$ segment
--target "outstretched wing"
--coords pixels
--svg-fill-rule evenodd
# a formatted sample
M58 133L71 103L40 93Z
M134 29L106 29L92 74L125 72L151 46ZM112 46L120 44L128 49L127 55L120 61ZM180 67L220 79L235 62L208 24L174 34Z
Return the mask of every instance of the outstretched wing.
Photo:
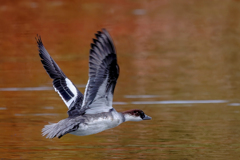
M87 114L94 114L104 112L108 112L112 107L113 95L115 87L119 74L119 67L117 63L117 57L113 42L108 32L104 29L96 34L97 39L93 39L93 43L91 45L89 63L89 78L87 86L85 90L84 98L83 103L84 108L81 109Z
M83 99L83 95L69 79L68 79L49 54L45 48L43 44L40 36L39 35L36 39L38 44L39 52L39 54L42 60L41 61L43 65L43 66L49 75L53 80L53 86L55 90L60 96L71 112L68 112L69 116L76 115L78 115L79 111L80 111Z

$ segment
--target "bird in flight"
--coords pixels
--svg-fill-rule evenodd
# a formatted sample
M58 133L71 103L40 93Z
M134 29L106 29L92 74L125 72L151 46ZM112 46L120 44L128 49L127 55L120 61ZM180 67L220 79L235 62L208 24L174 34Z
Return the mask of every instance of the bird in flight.
M52 123L44 126L41 134L47 138L61 137L68 133L80 136L95 134L117 126L126 121L136 121L149 120L152 118L145 114L141 109L134 109L123 112L117 112L112 106L114 90L119 76L119 69L116 52L113 42L108 32L104 29L103 29L95 34L96 38L91 45L89 60L89 79L85 89L84 95L80 92L74 84L70 81L57 64L48 53L43 44L40 36L36 37L39 53L43 66L50 77L53 81L53 86L68 108L68 118L61 120L57 123Z

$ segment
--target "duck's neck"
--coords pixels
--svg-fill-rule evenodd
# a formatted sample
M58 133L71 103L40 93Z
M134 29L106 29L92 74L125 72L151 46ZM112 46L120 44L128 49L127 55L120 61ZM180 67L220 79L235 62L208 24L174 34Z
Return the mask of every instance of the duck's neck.
M133 117L128 114L124 113L122 113L122 114L124 118L124 120L125 122L130 121L134 121Z

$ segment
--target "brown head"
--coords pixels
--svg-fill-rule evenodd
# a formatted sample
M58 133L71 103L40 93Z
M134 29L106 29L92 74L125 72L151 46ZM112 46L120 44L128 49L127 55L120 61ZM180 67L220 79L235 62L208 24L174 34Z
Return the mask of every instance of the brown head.
M134 110L129 110L121 113L124 115L125 119L125 121L138 121L145 120L149 120L153 119L151 117L146 115L142 110L138 109L132 109Z

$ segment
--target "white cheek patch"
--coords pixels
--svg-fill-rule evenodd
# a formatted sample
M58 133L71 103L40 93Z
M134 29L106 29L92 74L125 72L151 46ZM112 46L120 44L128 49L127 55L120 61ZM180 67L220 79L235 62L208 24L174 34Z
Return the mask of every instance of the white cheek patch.
M124 114L125 120L126 121L142 121L142 119L139 115L138 117L128 114Z

